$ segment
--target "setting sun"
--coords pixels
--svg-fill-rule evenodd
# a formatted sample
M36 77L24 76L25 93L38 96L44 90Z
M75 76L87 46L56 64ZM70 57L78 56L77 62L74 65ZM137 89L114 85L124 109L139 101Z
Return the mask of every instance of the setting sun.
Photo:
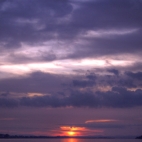
M70 136L74 136L75 134L75 132L71 131L70 131L66 133Z

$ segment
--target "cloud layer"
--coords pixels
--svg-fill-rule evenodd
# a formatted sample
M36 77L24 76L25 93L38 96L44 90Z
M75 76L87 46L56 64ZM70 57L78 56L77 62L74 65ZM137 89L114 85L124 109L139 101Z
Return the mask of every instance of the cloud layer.
M115 108L124 108L131 107L142 106L142 92L141 85L142 87L141 78L141 72L136 73L128 72L123 73L118 75L118 71L113 69L108 71L114 74L110 75L100 75L92 73L84 76L76 77L76 80L72 75L72 79L68 76L65 77L56 75L54 76L50 74L38 72L33 73L26 77L25 78L9 79L2 80L0 83L1 92L7 91L7 93L1 93L0 102L0 107L15 107L19 106L42 107L85 107L100 108L104 107Z
M0 66L1 74L0 79L1 107L17 106L58 107L65 107L69 106L78 107L126 107L141 106L141 95L142 85L141 80L142 76L141 57L142 36L141 32L142 26L142 0L114 0L97 0L93 1L89 0L80 1L68 0L29 0L20 1L16 0L2 0L0 3L0 32Z
M142 90L130 91L129 91L124 88L112 88L112 90L111 91L103 92L98 92L94 93L90 92L83 93L79 92L75 92L66 97L54 96L56 95L50 96L47 95L43 96L25 97L21 97L16 99L12 99L4 97L1 97L0 100L0 107L14 107L21 106L40 107L80 107L99 108L105 107L112 108L126 108L133 107L142 106Z
M12 0L14 1L9 0L5 1L5 0L0 2L0 13L1 19L0 23L1 27L0 40L0 47L1 55L6 54L5 61L13 63L36 62L59 60L64 59L78 59L99 57L111 55L116 56L126 54L132 54L137 55L141 53L141 44L142 46L141 37L141 30L142 20L141 16L142 12L141 8L142 6L142 2L139 0L128 0L124 1L116 0L115 2L112 0L103 1L105 0L87 1L82 2L70 0L65 1L49 0L51 1L41 0L29 0L22 1ZM32 53L32 57L26 47L30 47ZM39 49L35 49L36 46Z

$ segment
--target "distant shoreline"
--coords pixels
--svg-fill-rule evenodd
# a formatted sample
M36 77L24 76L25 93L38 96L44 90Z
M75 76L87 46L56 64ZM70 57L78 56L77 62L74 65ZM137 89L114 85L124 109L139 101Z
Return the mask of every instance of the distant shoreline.
M140 137L123 137L125 136L121 137L117 137L105 136L30 136L24 135L26 136L22 135L14 135L4 134L0 134L0 139L67 139L71 138L80 139L141 139L141 135Z

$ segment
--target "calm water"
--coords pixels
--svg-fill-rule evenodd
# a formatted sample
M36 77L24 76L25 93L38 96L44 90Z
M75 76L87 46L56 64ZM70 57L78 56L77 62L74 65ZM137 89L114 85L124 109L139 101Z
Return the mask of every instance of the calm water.
M139 142L142 140L132 139L0 139L0 142Z

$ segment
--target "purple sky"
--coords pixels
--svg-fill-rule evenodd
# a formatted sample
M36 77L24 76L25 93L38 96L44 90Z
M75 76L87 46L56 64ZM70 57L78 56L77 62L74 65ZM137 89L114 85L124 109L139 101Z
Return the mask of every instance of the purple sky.
M136 136L142 134L142 59L142 0L0 0L0 133L19 134L48 135L92 135L115 136Z

